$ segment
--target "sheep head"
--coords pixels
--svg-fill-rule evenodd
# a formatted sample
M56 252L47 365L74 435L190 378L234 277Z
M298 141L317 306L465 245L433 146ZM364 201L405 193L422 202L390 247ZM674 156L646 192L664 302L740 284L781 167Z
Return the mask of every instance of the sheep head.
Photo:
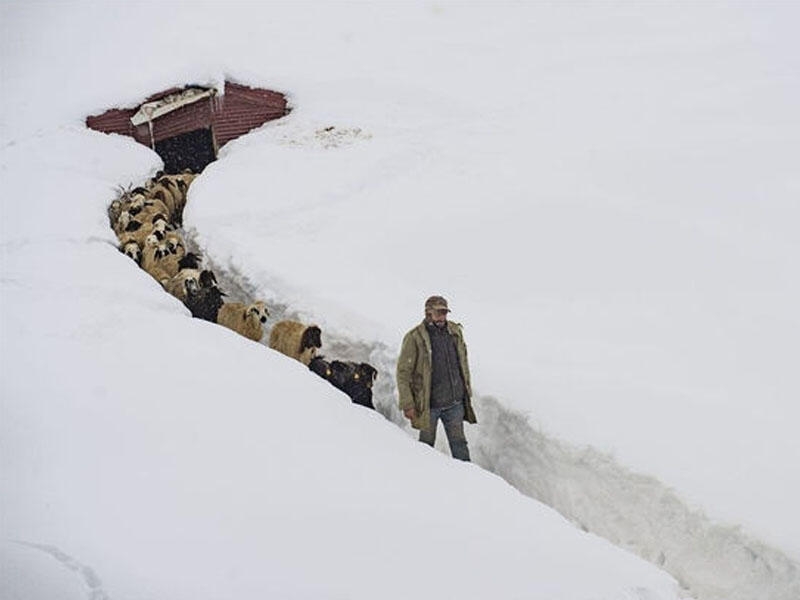
M137 242L133 241L128 241L120 250L127 256L134 260L137 264L141 264L142 256L142 252Z
M165 242L170 253L176 255L179 260L185 257L186 251L183 239L179 234L172 232L166 234L165 238Z
M262 323L266 323L269 312L264 302L262 301L257 301L247 307L245 313L245 318L254 318Z
M163 241L164 235L163 233L154 230L153 232L148 235L145 239L145 248L151 248L156 246Z
M190 268L191 269L199 269L201 264L201 256L195 253L190 252L185 255L179 262L179 268L182 269Z
M119 214L117 220L117 224L120 229L124 231L127 230L127 226L128 226L131 220L131 216L129 212L124 211Z
M198 280L193 277L191 277L184 280L184 289L187 296L193 296L197 293L200 288Z
M321 330L317 325L312 325L307 327L303 333L301 340L300 352L303 352L305 349L310 348L313 356L316 352L316 349L321 347L322 344L321 339Z
M128 212L132 215L136 215L141 212L145 205L145 198L142 196L135 196L130 202L128 206Z

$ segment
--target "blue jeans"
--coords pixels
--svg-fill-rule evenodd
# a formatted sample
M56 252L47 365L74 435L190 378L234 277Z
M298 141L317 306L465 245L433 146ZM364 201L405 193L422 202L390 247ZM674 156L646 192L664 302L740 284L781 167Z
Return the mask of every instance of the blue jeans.
M463 426L465 411L463 401L444 408L430 408L431 415L429 429L420 430L419 441L434 447L439 418L442 421L453 458L465 461L471 461Z

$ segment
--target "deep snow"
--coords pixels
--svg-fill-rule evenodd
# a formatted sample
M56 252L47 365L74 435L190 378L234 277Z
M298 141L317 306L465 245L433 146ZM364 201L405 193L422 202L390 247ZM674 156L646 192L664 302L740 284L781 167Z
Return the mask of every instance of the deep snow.
M662 565L703 598L794 598L798 590L798 445L792 432L798 413L798 246L792 225L797 222L798 89L796 4L588 6L320 5L258 10L253 5L168 4L138 37L135 53L124 43L131 22L154 5L115 6L113 16L84 5L6 3L3 13L3 435L3 533L46 545L64 544L126 596L145 580L158 593L203 595L182 577L227 550L244 563L259 557L282 567L243 584L256 568L207 578L212 597L229 578L241 589L337 595L339 576L321 567L336 538L352 538L335 524L342 505L372 506L371 518L358 517L349 551L373 541L376 527L387 550L368 564L378 573L350 593L367 596L404 569L388 555L430 549L411 538L428 530L383 507L395 491L411 506L420 501L398 482L417 470L398 458L385 423L349 410L332 416L323 399L308 408L245 405L252 420L278 421L252 449L232 430L258 428L234 410L268 386L270 397L342 398L262 353L250 363L248 345L185 319L185 311L105 244L113 240L103 212L115 185L139 181L158 167L154 155L127 140L88 132L80 125L86 114L137 101L174 83L219 81L225 76L289 92L295 107L293 114L227 146L192 189L187 217L193 239L244 289L324 325L329 351L359 353L382 367L379 410L397 422L390 372L400 337L420 315L420 302L433 291L447 294L466 330L479 398L479 426L469 430L476 461L581 525ZM439 548L472 533L507 560L474 556L475 569L506 582L506 595L614 597L640 584L668 598L671 584L610 550L594 550L561 531L545 547L533 536L504 537L538 505L527 500L517 516L487 521L496 534L445 526ZM231 523L206 527L210 513L231 506L250 524L267 488L242 470L227 482L239 495L214 493L189 517L172 515L204 480L197 464L255 453L244 465L254 467L271 447L286 461L269 462L276 487L301 484L273 502L308 507L317 519L279 529L276 546L303 530L296 544L326 539L310 560L321 571L310 580L299 549L279 558L242 525L223 543L188 548L193 535L216 539ZM332 501L325 465L373 452L370 482L381 471L378 508L359 497L334 497L332 516L317 505ZM539 562L542 549L571 556L564 578L545 561L538 572L516 572L515 556ZM182 454L158 475L163 454L142 454L149 436ZM125 498L131 531L118 524L108 488ZM593 570L619 559L620 579L603 582ZM167 545L134 569L149 536ZM72 75L53 103L52 80L59 71ZM477 502L506 506L477 482ZM463 589L481 598L483 580L467 578ZM185 373L140 359L176 359ZM364 493L362 471L340 479ZM227 450L214 460L206 438L223 442ZM598 553L578 570L573 561L581 552ZM148 382L120 395L118 381ZM171 571L158 564L180 552L183 557ZM93 474L98 447L113 448ZM132 542L102 557L110 540ZM455 468L438 465L428 484ZM350 447L370 423L368 443Z

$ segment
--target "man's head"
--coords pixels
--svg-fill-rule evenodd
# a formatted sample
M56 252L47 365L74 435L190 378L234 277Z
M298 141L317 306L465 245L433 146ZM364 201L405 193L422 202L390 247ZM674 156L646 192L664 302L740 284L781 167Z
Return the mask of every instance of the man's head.
M425 319L432 322L436 325L441 327L445 325L447 320L447 315L450 311L447 301L444 297L435 295L428 298L425 303Z

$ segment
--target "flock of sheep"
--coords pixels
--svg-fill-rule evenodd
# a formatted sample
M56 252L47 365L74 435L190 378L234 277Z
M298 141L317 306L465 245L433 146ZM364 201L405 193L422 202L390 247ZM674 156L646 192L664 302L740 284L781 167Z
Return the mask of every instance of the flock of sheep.
M187 251L185 240L179 231L189 188L196 175L187 171L179 174L158 174L142 186L122 191L108 208L109 221L119 240L119 249L161 284L166 291L183 302L194 317L220 324L256 342L262 339L269 312L264 301L250 303L226 302L213 271L201 268L201 256ZM302 362L312 371L349 395L353 402L374 409L372 401L372 385L378 373L370 364L327 360L317 354L322 345L320 327L283 319L271 325L269 347Z

